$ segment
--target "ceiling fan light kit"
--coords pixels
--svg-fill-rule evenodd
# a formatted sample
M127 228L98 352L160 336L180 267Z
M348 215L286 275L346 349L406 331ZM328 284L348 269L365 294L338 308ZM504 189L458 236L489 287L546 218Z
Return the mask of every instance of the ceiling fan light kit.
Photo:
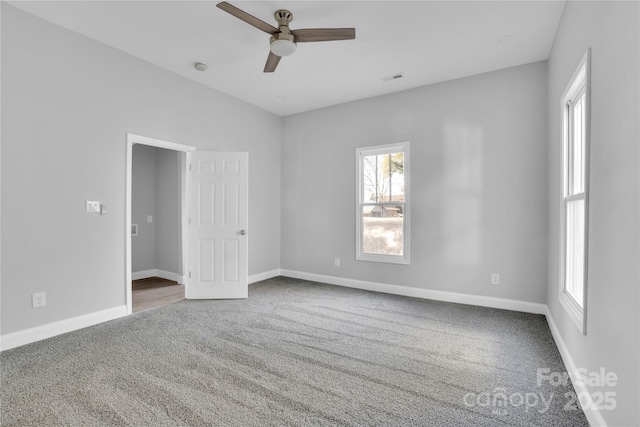
M270 51L274 54L281 57L290 55L294 53L296 49L297 45L294 41L294 36L290 34L280 33L275 36L271 37L270 47ZM278 38L275 37L278 36Z
M348 40L355 39L355 28L330 28L290 30L289 25L293 18L293 14L290 11L282 9L275 12L274 17L278 24L277 28L261 20L226 2L220 2L217 7L249 24L271 35L270 42L270 52L263 72L271 72L275 71L281 57L290 55L294 53L297 47L297 43L342 40Z

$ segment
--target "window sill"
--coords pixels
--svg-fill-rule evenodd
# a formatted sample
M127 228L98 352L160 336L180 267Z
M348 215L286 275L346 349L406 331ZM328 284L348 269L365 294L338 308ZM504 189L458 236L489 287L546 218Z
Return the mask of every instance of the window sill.
M387 255L367 254L357 254L356 259L358 261L364 261L384 263L400 264L405 265L410 265L409 259L402 256Z
M586 335L586 325L584 313L578 310L574 303L562 292L559 299L561 304L573 322L583 335Z

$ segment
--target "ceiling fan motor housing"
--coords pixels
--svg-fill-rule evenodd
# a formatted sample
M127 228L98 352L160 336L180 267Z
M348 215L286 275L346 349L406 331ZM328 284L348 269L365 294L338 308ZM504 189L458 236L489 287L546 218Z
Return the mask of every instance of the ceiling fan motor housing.
M293 14L290 11L282 9L275 12L274 17L278 23L280 27L287 27L287 32L288 30L288 26L290 22L291 22L293 18ZM282 32L282 28L281 29Z

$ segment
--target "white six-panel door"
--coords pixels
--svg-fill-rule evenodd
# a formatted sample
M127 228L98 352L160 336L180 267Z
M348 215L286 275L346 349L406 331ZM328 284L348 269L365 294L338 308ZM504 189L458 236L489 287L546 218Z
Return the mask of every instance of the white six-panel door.
M193 299L248 298L248 153L193 151L191 155L191 162L189 174L189 242L186 298Z

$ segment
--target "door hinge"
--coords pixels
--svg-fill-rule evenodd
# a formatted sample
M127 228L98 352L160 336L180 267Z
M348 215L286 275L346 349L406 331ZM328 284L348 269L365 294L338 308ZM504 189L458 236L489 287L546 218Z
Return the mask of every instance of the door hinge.
M192 171L192 164L189 164L189 171Z
M189 278L193 277L192 276L191 272L190 270L188 274Z
M188 219L188 223L190 226L191 222L191 218Z

